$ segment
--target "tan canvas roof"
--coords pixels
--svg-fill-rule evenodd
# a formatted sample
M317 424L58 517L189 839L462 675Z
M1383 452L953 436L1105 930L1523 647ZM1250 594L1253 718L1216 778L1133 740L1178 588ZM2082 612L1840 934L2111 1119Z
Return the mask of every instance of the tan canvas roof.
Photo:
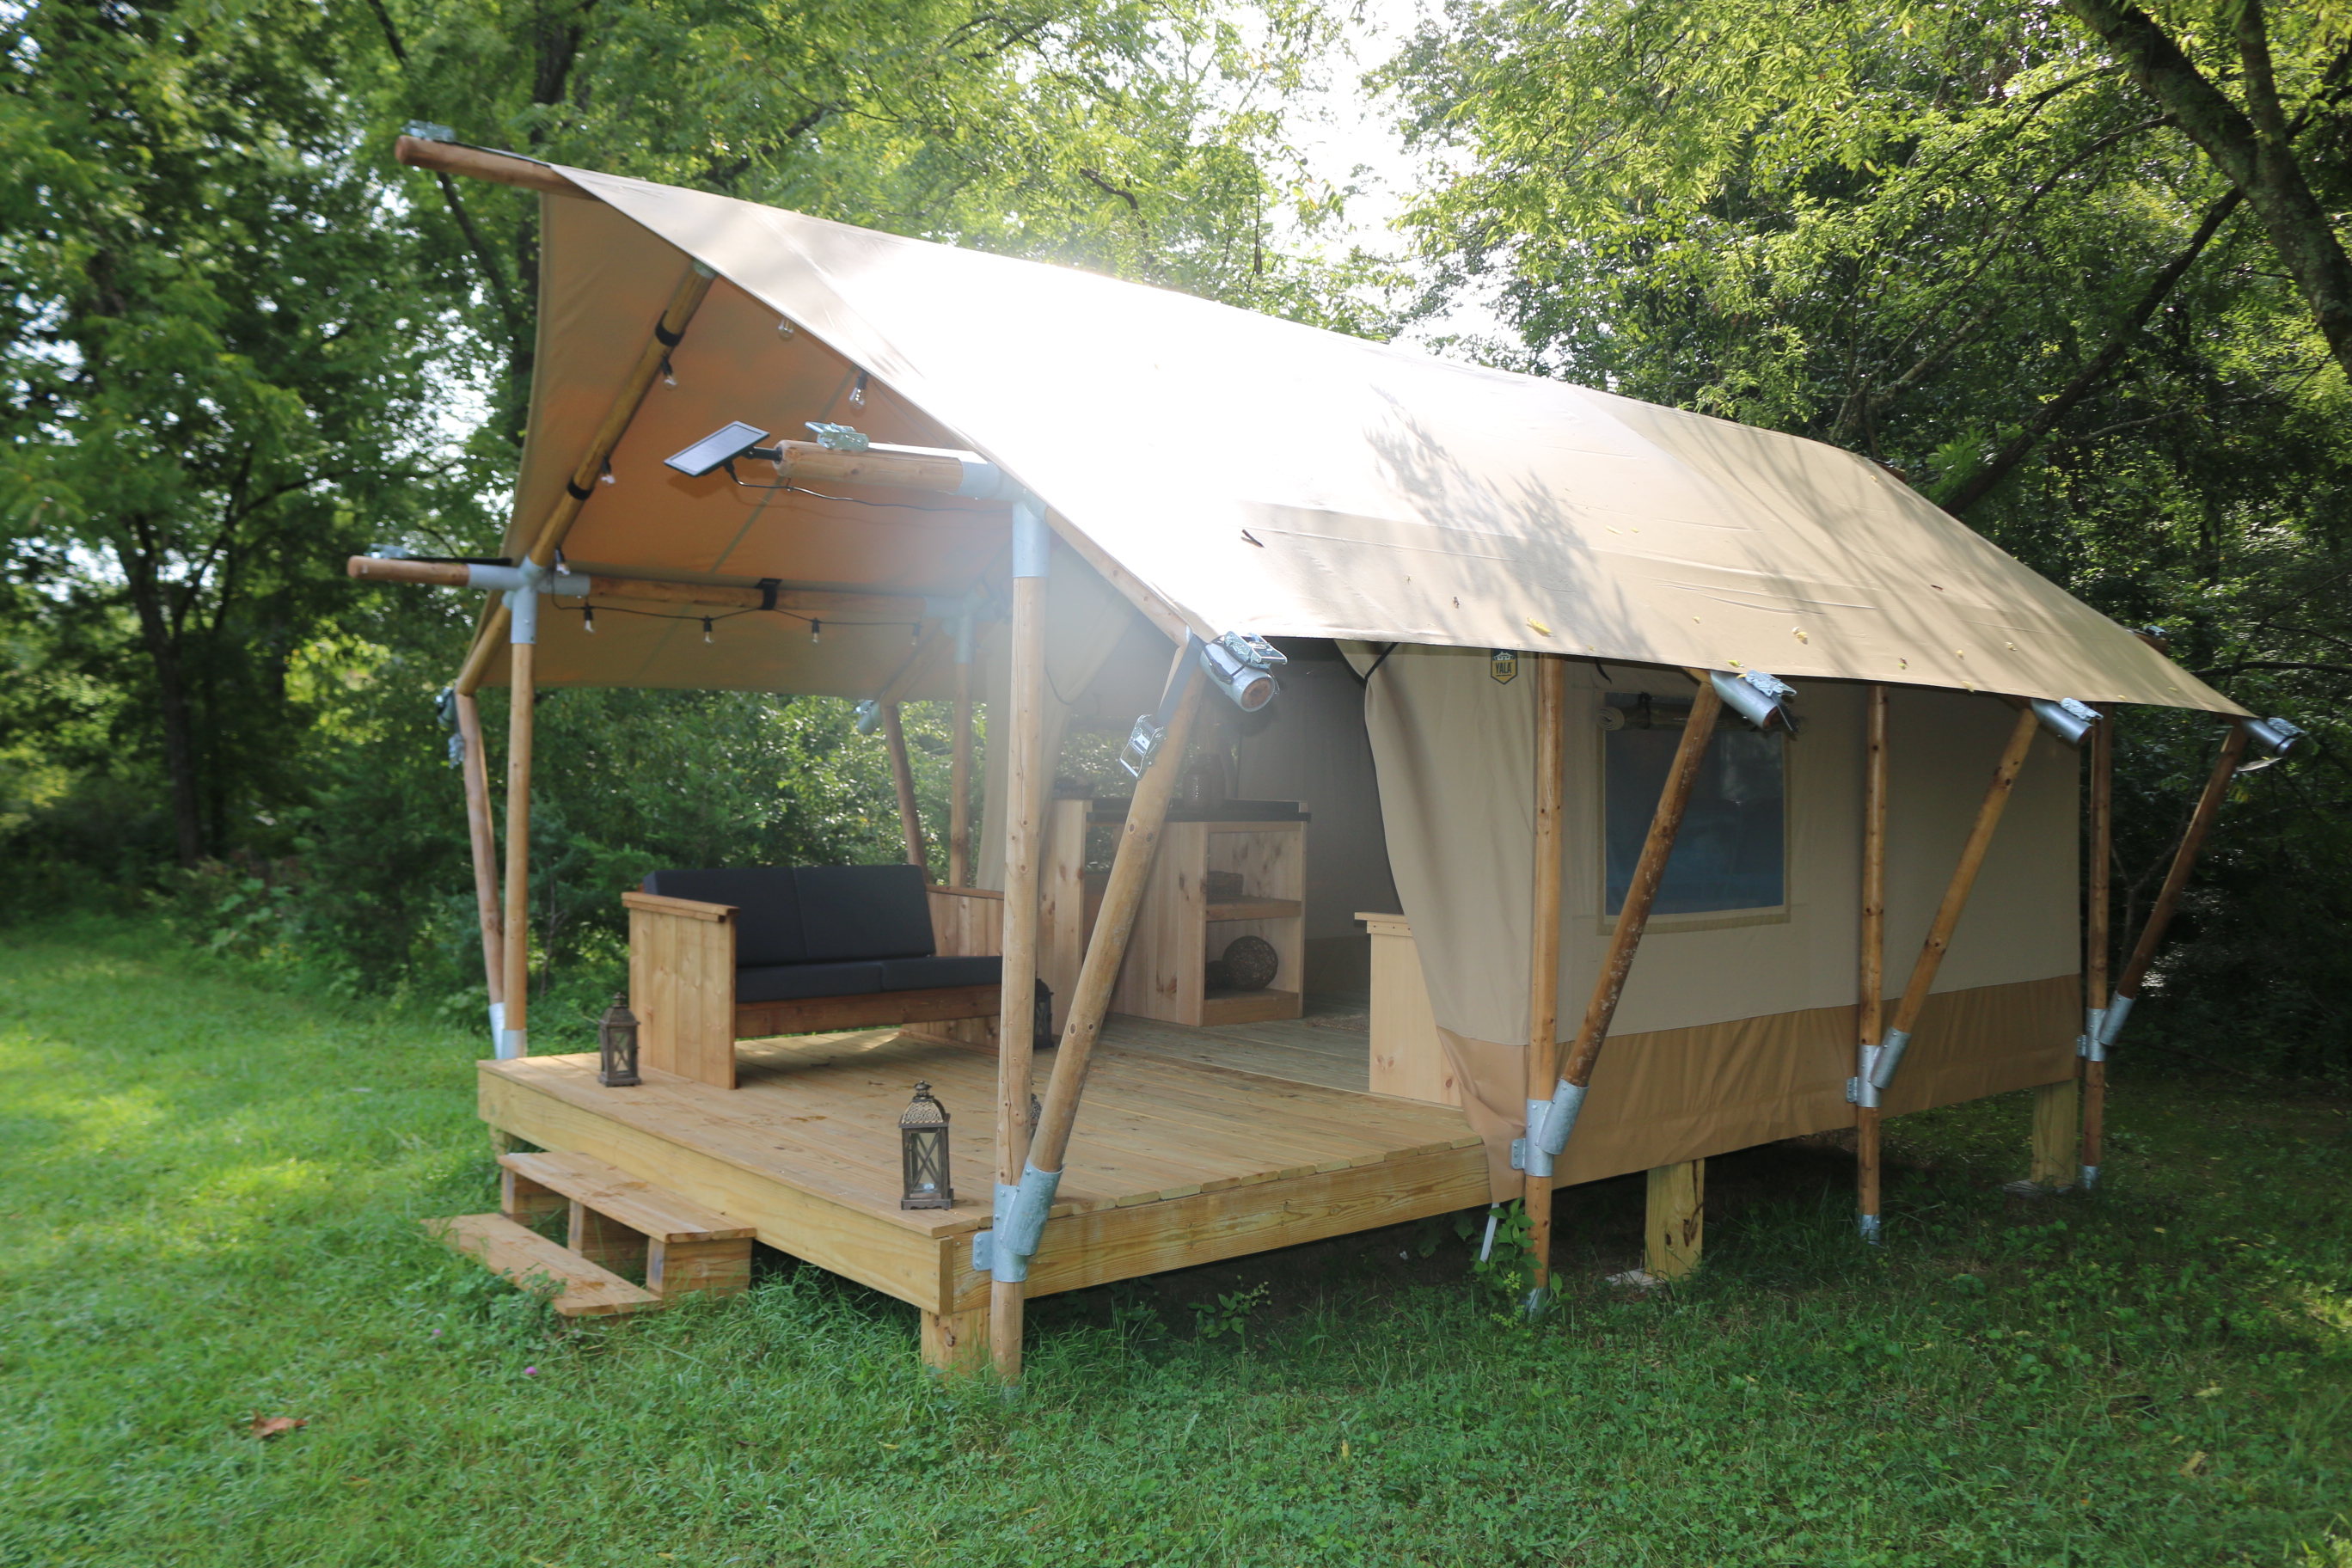
M831 500L670 473L659 458L732 418L796 439L811 418L851 423L880 441L976 449L1047 500L1056 526L1199 630L1541 650L1627 660L2239 711L2233 704L1864 459L1838 448L1534 377L1471 367L1085 272L890 236L701 193L565 169L597 202L548 199L538 377L514 540L550 507L689 256L721 277L675 356L678 389L655 388L565 547L572 561L667 575L866 587L943 597L1002 576L1009 521L1001 505L877 489ZM689 622L601 617L593 643L551 616L541 658L545 681L740 687L870 695L894 678L907 695L932 694L945 677L940 638L908 668L922 616L828 626L817 644L802 623L741 616L709 645ZM871 377L862 407L846 401L860 372Z

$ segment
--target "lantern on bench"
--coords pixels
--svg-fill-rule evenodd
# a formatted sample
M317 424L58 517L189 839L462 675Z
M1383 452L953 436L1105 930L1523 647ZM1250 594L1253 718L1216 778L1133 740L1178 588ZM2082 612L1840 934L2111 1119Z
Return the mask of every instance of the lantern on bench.
M902 1148L903 1188L901 1209L952 1208L954 1202L949 1166L949 1114L932 1095L928 1082L918 1082L913 1100L898 1120Z
M626 1006L625 994L616 993L612 1005L599 1022L599 1083L607 1087L634 1087L641 1082L638 1071L638 1021Z

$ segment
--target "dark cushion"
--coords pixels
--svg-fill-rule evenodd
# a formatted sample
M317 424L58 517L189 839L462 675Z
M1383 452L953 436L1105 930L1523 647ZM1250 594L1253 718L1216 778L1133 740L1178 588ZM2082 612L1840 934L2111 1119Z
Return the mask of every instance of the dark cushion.
M999 984L1002 973L1002 958L992 956L933 956L888 960L882 963L882 991L896 991Z
M795 870L805 962L815 963L929 956L934 950L934 937L922 869L909 863L880 865L802 868Z
M804 943L795 871L789 868L656 870L646 875L642 890L655 895L737 907L736 958L739 969L804 963L813 957ZM844 956L879 957L872 953Z
M736 998L739 1004L786 1001L871 994L892 988L884 984L884 964L871 961L860 963L812 963L739 968L736 973Z

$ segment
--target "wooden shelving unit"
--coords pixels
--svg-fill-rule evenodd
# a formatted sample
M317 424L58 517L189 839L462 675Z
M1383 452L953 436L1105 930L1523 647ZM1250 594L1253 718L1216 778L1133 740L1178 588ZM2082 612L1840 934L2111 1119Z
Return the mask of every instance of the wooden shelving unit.
M1114 1011L1196 1027L1297 1018L1302 1012L1300 984L1304 956L1304 818L1286 820L1171 820L1166 827L1111 1006ZM1274 946L1279 962L1273 984L1266 990L1208 992L1204 981L1205 963L1244 933L1260 935ZM1244 897L1210 903L1204 891L1210 871L1236 872L1243 878Z

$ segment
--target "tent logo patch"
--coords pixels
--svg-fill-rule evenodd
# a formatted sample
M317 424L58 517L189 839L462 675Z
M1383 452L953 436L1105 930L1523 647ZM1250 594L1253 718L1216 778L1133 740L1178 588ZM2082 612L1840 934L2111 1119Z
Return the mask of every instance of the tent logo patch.
M1518 671L1518 656L1514 650L1494 649L1490 656L1490 675L1496 683L1507 684L1514 679Z

